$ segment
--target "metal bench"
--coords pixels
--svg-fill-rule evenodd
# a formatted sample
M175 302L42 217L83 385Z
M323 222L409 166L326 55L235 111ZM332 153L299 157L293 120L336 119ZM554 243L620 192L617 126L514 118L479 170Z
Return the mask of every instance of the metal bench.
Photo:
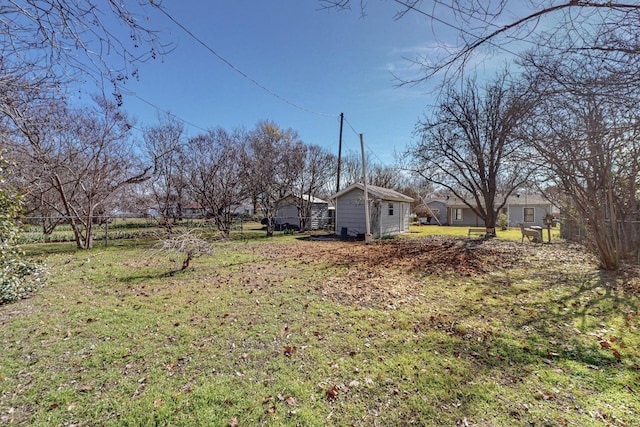
M486 235L487 231L486 228L469 228L468 233L468 237L471 237L472 234L482 234L483 236Z

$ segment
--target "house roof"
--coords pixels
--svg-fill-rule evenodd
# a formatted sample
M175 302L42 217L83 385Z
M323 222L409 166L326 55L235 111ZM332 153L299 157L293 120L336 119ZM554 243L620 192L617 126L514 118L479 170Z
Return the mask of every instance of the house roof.
M301 199L305 201L308 201L314 204L328 204L329 202L325 200L319 198L308 194L304 194L300 196L296 194L290 194L288 197L289 200L294 199Z
M444 204L446 205L448 201L445 199L428 199L424 201L424 204L429 205L435 203Z
M371 185L367 185L367 190L369 197L392 201L412 202L415 200L410 197L391 189ZM358 189L364 192L364 185L360 183L355 183L337 193L334 194L329 198L336 199L354 190Z

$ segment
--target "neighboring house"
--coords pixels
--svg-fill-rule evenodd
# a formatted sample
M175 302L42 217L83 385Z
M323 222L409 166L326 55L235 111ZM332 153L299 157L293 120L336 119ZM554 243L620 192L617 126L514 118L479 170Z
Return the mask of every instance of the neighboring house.
M410 205L414 199L391 189L367 185L368 194L370 219L370 230L373 236L378 237L409 232L410 216ZM364 198L364 184L356 183L331 196L331 200L335 200L335 234L354 236L366 234L366 228Z
M240 205L235 207L232 211L233 214L243 216L251 216L255 215L255 211L253 207L253 204L249 201L243 201Z
M329 223L329 202L309 195L303 195L302 198L305 202L310 202L310 218L308 218L308 223L307 230L313 230L324 229L328 227ZM292 196L290 200L280 206L277 210L275 216L275 224L277 230L287 228L301 229L301 223L298 205L299 200L292 199L299 196Z
M522 222L526 227L535 226L545 226L544 221L545 215L555 212L551 203L543 197L539 195L529 194L517 194L509 197L504 207L501 212L506 214L508 218L508 226L516 227ZM483 220L479 217L466 205L458 199L451 199L447 201L448 217L448 222L450 225L471 226L477 227L485 225Z
M428 207L427 218L429 224L434 224L447 225L449 222L448 218L447 201L440 199L430 199L425 201L425 205Z
M197 219L204 218L206 211L199 203L195 202L187 205L183 208L183 218Z

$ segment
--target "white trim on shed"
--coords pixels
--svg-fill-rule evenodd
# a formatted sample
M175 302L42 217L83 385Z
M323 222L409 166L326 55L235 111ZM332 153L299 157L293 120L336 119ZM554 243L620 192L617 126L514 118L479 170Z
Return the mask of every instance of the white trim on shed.
M368 196L370 207L371 232L375 238L387 235L392 235L409 232L410 214L410 205L414 199L394 190L375 186L367 185ZM364 184L356 183L331 196L331 200L335 200L336 211L335 218L335 233L343 235L343 229L347 229L347 235L354 236L366 233L364 201Z

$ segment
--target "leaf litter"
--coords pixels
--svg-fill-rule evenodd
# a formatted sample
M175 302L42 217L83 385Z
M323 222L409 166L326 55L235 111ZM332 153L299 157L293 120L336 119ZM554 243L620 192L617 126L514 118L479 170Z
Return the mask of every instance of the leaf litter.
M340 303L362 307L394 309L406 304L418 303L424 300L423 288L436 279L480 278L518 268L541 274L552 264L556 271L566 265L584 272L597 271L597 262L582 246L560 242L550 244L531 244L493 239L467 239L450 236L430 236L422 238L382 240L369 245L359 242L325 241L313 241L313 248L305 241L280 245L269 244L262 248L264 258L294 260L298 262L324 265L335 270L329 274L316 286L316 291L327 298ZM282 275L282 265L279 269Z

